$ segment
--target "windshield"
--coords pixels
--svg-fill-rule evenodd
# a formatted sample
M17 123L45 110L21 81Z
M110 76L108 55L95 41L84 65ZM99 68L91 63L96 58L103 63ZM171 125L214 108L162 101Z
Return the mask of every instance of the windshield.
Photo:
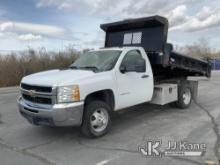
M90 69L94 71L107 71L112 69L115 65L117 61L119 56L121 53L121 51L111 50L104 50L102 51L95 51L87 52L84 54L80 55L78 59L70 66L70 68L75 69Z

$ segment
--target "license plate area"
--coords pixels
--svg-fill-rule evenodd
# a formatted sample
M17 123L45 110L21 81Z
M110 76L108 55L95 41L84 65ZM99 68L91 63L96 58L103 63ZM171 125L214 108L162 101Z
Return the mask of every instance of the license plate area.
M48 126L54 125L53 120L51 118L43 117L35 116L22 112L21 111L22 116L24 116L28 121L30 123L34 125L50 125Z

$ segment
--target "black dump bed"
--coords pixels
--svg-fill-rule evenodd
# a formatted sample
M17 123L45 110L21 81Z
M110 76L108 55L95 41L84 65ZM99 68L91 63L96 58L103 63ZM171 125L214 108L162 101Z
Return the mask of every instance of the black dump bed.
M136 46L140 46L144 48L148 56L154 72L154 76L159 79L169 78L173 78L187 76L205 76L210 77L211 71L211 66L208 62L192 58L173 51L173 45L167 43L168 25L168 21L166 18L159 16L152 16L143 18L126 20L107 24L102 24L101 28L106 32L105 47L113 47Z

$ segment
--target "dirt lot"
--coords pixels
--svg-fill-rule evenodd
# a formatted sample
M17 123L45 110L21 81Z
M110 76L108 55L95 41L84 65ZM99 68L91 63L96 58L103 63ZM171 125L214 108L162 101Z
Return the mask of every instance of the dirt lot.
M214 72L213 76L210 80L202 79L199 84L199 94L197 103L193 102L192 106L186 110L181 110L165 106L156 106L145 104L134 107L115 115L111 132L102 138L96 139L89 139L82 137L77 128L53 128L39 127L31 125L24 119L20 115L16 104L16 100L19 95L18 88L8 88L0 89L0 164L5 165L55 164L66 165L97 165L112 164L116 165L129 164L148 164L152 165L183 164L205 164L205 160L212 160L216 162L220 159L219 155L220 139L219 129L220 119L220 72ZM206 143L206 152L204 156L200 157L178 157L146 158L138 151L138 147L146 144L148 139L156 140L160 140L166 145L167 141L187 141L193 143Z

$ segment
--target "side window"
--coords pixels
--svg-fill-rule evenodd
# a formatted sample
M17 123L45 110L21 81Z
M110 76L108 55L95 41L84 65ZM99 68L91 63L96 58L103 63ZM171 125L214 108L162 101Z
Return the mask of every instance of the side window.
M122 61L121 66L123 65L124 66L127 68L134 68L138 62L139 61L142 59L142 55L141 55L140 51L136 50L132 50L127 53Z

